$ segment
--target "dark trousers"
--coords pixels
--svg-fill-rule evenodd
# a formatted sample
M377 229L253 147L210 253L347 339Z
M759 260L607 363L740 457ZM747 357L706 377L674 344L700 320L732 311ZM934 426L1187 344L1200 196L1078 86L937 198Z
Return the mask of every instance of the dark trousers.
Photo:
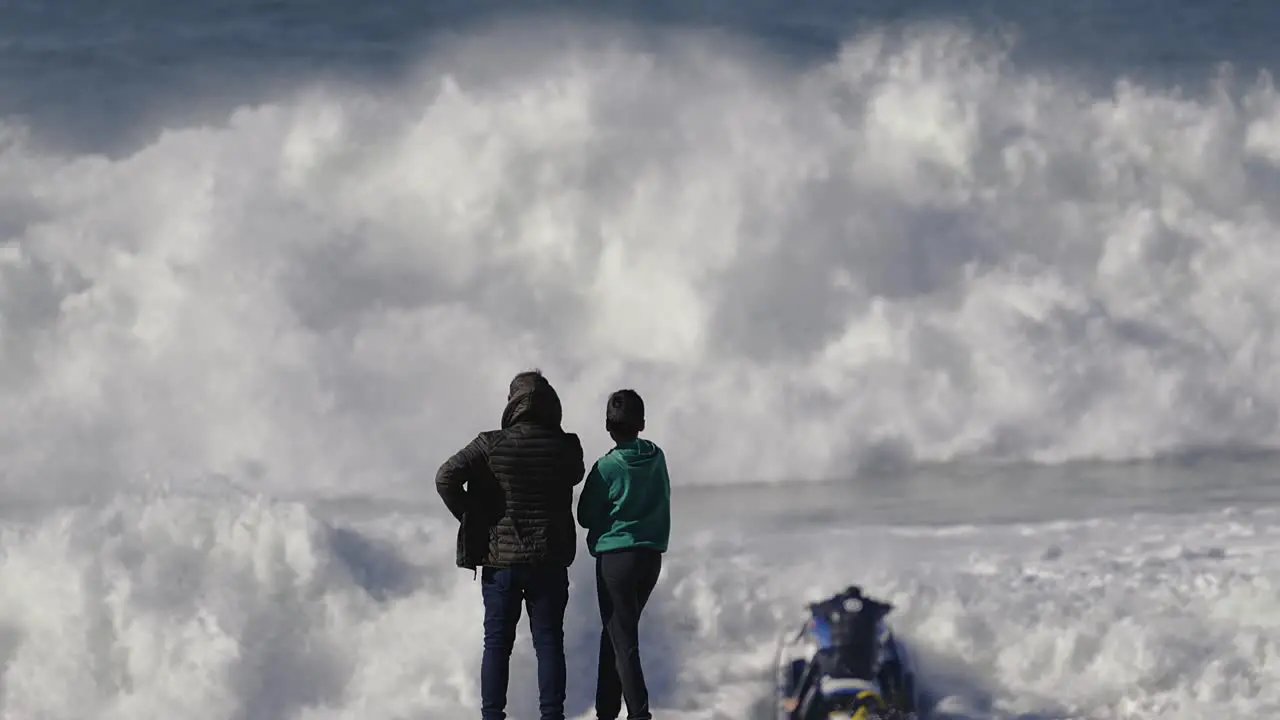
M510 659L523 604L528 610L530 632L537 659L541 720L563 720L566 691L566 666L563 625L569 594L568 568L552 566L519 566L511 568L482 568L481 583L484 606L484 641L481 674L482 720L505 720Z
M638 638L640 616L660 575L662 556L659 552L647 549L630 549L600 554L596 560L597 597L602 621L595 706L597 719L613 720L619 716L624 698L627 706L629 720L651 720L648 692L641 664Z

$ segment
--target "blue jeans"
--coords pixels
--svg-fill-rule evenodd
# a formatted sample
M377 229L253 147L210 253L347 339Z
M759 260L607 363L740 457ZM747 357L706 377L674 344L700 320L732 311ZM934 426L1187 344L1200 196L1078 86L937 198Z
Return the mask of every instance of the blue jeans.
M518 566L511 568L482 568L481 585L484 604L484 647L481 672L482 720L505 720L510 658L523 605L528 607L529 626L537 659L541 720L565 720L566 666L563 625L569 594L568 568L555 566Z

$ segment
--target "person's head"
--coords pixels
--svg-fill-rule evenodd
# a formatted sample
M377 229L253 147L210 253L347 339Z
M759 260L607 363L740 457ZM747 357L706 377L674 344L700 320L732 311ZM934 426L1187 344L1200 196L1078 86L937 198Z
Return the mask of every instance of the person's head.
M607 403L605 419L605 427L616 443L635 439L645 428L645 413L643 400L634 389L620 389L611 394Z
M509 385L507 401L502 418L502 427L506 428L518 422L526 422L555 427L560 425L562 418L562 409L560 400L555 390L539 369L535 369L521 372L514 376Z
M523 371L515 375L510 382L507 400L510 401L516 398L517 395L528 394L532 393L540 384L548 384L542 372L538 367L534 369Z

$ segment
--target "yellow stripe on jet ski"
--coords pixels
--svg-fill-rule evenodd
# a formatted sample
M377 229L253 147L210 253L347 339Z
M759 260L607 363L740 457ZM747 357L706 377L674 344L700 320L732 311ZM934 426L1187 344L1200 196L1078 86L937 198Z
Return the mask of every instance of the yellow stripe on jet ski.
M862 703L859 708L851 713L847 711L833 711L828 714L828 720L870 720L869 709L883 709L885 704L881 696L872 690L861 690L854 697Z

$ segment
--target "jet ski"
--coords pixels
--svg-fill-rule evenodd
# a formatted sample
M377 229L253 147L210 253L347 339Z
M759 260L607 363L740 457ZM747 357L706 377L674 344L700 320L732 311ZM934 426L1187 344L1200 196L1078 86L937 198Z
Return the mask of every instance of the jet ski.
M866 596L858 585L854 585L828 598L809 605L797 631L781 637L775 657L777 708L776 720L898 720L917 717L916 669L906 649L895 637L885 618L893 609L892 604Z

